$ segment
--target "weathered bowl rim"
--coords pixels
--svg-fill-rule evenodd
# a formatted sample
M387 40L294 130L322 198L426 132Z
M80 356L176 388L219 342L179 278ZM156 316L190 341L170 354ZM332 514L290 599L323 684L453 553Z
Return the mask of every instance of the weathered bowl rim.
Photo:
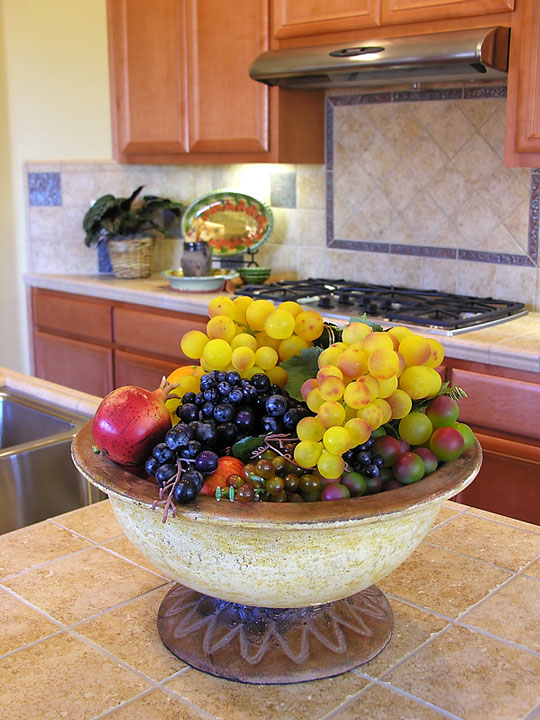
M436 471L419 482L386 492L344 500L309 503L248 503L230 502L227 498L218 502L212 497L198 496L193 503L176 507L177 518L186 518L216 523L228 523L265 526L286 525L312 525L320 523L349 523L353 521L376 521L385 516L405 513L434 502L441 502L456 495L470 483L478 473L482 460L482 450L477 440L474 447L460 458L442 465ZM72 456L74 464L85 478L108 495L136 502L151 509L158 496L158 489L156 484L109 460L94 451L91 424L89 420L77 434L72 445Z

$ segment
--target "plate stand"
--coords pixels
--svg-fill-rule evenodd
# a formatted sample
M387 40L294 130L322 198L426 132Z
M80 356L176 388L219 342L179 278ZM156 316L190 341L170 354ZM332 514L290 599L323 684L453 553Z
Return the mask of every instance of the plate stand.
M374 658L389 642L393 627L393 615L387 597L374 585L350 597L323 605L289 609L264 608L247 606L210 597L180 585L175 585L164 598L159 609L157 624L162 641L171 652L190 666L215 676L246 683L265 684L290 684L334 676L348 671Z

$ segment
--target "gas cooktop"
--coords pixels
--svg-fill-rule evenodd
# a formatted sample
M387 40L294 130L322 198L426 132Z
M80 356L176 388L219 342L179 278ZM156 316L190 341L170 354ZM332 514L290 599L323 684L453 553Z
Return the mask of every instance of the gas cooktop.
M439 292L435 290L419 290L407 288L359 283L343 280L329 280L317 278L311 278L304 280L279 282L260 285L245 285L236 289L235 294L280 302L292 300L310 308L317 308L321 314L330 319L345 321L352 317L358 317L366 313L368 319L378 322L423 327L440 334L452 335L474 329L478 329L509 320L528 313L523 303Z

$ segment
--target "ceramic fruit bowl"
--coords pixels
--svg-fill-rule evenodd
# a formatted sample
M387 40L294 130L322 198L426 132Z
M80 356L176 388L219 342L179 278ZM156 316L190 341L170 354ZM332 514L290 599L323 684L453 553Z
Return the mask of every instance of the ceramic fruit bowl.
M213 292L221 290L228 281L238 277L238 272L231 270L218 269L213 271L209 276L185 276L181 269L163 271L161 275L167 279L173 289L184 292Z
M243 503L198 496L193 503L177 507L176 518L170 515L164 524L161 508L151 509L159 494L154 481L142 479L93 452L90 422L75 437L72 453L75 466L90 482L108 495L115 513L129 540L163 573L178 583L163 601L157 622L164 644L186 662L209 673L246 682L263 683L295 682L339 674L372 658L388 643L394 618L384 594L372 585L396 569L420 543L433 523L443 501L455 496L473 480L481 465L481 450L478 443L459 459L444 465L420 482L383 493L346 500L308 503Z
M262 284L270 277L272 270L270 267L239 267L238 272L242 280L247 284Z

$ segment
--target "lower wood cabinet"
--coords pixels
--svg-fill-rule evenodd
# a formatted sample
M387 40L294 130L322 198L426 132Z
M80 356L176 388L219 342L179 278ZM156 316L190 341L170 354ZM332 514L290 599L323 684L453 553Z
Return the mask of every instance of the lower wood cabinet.
M33 288L31 294L32 317L32 371L35 376L101 397L120 385L136 385L150 389L158 387L161 379L177 367L193 362L181 353L180 342L182 335L190 329L205 329L207 317L120 302L100 300L72 294Z

